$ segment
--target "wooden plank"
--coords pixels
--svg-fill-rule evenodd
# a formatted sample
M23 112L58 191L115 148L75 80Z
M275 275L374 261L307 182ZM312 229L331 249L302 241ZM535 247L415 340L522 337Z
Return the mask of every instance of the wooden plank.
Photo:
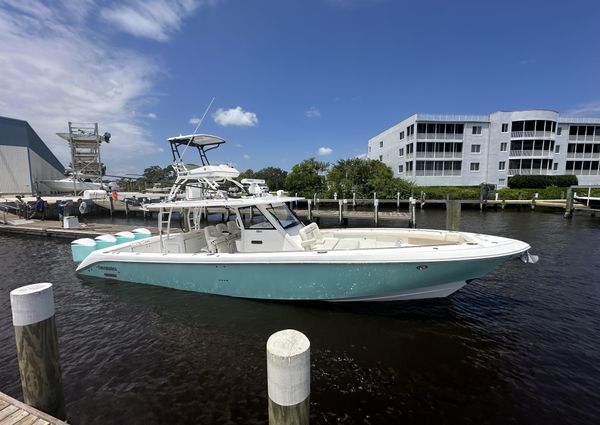
M21 409L18 409L17 411L3 420L0 421L0 425L13 425L20 421L22 419L29 415L30 414L26 411Z
M33 423L35 425L68 425L68 424L43 412L25 404L1 392L0 393L0 399L6 402L10 405L2 410L0 412L0 424L4 425L1 421L3 419L20 409L37 418ZM26 419L29 417L27 416L21 419ZM4 413L8 411L8 415Z
M0 400L0 411L9 405L9 403L1 399Z
M31 425L39 419L39 418L32 414L30 414L14 425Z
M18 407L14 405L10 405L6 407L1 411L0 412L0 422L5 418L9 416L19 409L18 408Z

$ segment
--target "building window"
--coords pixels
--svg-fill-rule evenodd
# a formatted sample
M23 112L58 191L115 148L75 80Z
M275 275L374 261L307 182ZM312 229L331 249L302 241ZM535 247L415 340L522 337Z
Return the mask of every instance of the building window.
M557 171L558 167L558 163L554 163L553 166L553 170L556 171Z
M502 128L501 132L503 133L507 133L508 131L508 123L502 123Z
M474 172L478 172L480 169L480 164L477 162L471 162L470 165L470 171Z
M398 168L398 173L403 173L403 165L399 165Z
M504 162L506 161L500 161L499 164L499 168L497 168L501 171L505 170L506 163Z
M555 153L559 153L560 151L560 145L556 145L555 148Z
M505 152L507 151L507 144L508 143L504 142L500 144L500 151Z
M407 127L407 136L410 136L414 134L414 124Z
M499 178L499 186L505 186L506 182L506 179L505 178L501 178L500 180Z
M400 148L399 151L399 156L404 156L404 148Z
M380 148L383 148L384 144L384 142L382 141L380 141Z
M383 157L381 154L379 157L379 161L383 161Z
M480 153L481 149L481 145L477 144L473 144L475 145L471 145L471 153Z
M562 131L562 127L558 127L557 131L557 135L561 135Z
M368 149L369 152L371 152L371 146L369 146Z
M482 127L483 126L473 126L472 129L472 134L475 135L481 135Z
M404 131L403 131L399 133L399 138L400 140L404 139Z

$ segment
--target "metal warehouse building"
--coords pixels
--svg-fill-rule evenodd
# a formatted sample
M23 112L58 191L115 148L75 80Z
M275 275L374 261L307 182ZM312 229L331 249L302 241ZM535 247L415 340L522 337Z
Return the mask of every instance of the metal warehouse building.
M37 182L41 180L64 178L64 167L26 121L4 117L0 117L0 194L36 194L39 190Z

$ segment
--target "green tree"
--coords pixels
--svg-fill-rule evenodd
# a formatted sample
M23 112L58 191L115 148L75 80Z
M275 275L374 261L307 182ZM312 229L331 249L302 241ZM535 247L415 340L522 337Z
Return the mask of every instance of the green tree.
M331 196L336 192L340 198L348 198L352 197L352 193L356 193L356 196L360 198L370 198L376 191L378 198L394 198L399 191L402 197L408 197L414 189L414 185L408 181L394 177L391 168L379 161L368 159L353 158L339 160L331 169L327 177L328 189L329 196Z
M328 168L329 164L322 162L316 161L315 158L311 158L302 161L302 162L293 166L291 172L287 174L284 187L292 195L297 193L302 196L310 197L315 193L319 193L326 189L326 180L324 174Z
M237 180L240 181L243 179L252 179L256 178L255 175L254 171L251 169L247 169L239 174Z
M285 188L284 187L286 178L288 174L287 172L279 168L275 167L267 167L262 169L255 173L255 178L261 179L265 180L266 185L273 191Z

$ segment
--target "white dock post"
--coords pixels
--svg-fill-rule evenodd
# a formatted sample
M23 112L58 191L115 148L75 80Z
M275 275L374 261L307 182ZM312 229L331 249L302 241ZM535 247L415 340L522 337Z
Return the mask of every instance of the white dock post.
M24 402L33 407L60 419L66 419L65 407L59 358L58 341L55 320L55 313L53 295L53 287L51 283L38 283L17 288L10 292L10 297L17 352Z
M342 225L343 221L343 202L342 200L338 200L339 208L339 224Z
M399 209L400 203L400 194L401 193L397 192L397 209Z
M310 373L310 342L306 336L299 331L288 329L277 332L269 337L266 345L267 355L267 374L269 403L268 401L269 425L309 425Z
M379 201L378 199L374 199L374 217L375 225L377 228L378 224L378 207Z
M353 197L352 204L354 208L356 205L356 194L357 193L353 192Z
M312 221L311 201L311 199L308 199L307 201L308 215L308 220L311 221Z

